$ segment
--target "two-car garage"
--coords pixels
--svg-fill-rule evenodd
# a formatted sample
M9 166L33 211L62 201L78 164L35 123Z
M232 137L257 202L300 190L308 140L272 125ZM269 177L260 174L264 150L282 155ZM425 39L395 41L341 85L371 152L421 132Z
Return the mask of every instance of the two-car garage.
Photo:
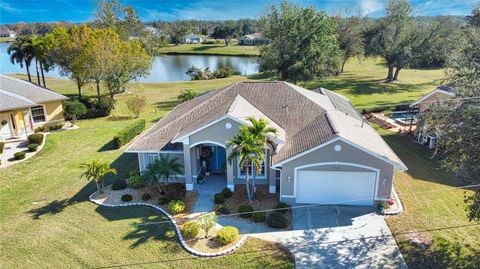
M377 172L371 171L327 171L303 170L296 171L295 183L296 203L321 204L334 204L357 205L373 205L375 197L377 184Z

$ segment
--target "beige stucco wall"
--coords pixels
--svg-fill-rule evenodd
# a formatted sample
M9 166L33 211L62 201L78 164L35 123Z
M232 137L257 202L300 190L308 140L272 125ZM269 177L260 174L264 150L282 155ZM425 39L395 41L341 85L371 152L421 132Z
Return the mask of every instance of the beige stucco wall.
M39 124L35 124L35 127L41 126L58 123L65 121L63 114L63 109L62 102L60 101L55 101L53 102L44 103L40 104L43 105L46 113L46 122L44 123Z
M287 196L281 199L289 203L295 203L294 183L295 181L295 168L306 165L320 163L336 162L351 163L371 167L380 170L377 187L377 197L390 197L393 180L393 165L386 162L348 144L342 141L337 141L282 165L281 182L281 196ZM301 170L335 171L369 171L361 168L343 165L331 165L327 166L309 167ZM341 145L341 151L338 152L334 150L335 145Z

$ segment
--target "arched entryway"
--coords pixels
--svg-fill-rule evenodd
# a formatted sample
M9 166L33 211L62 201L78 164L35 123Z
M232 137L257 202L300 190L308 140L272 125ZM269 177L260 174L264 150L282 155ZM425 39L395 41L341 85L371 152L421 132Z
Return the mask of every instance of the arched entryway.
M212 189L223 189L227 184L227 153L224 145L219 143L208 141L197 143L191 146L192 157L191 160L194 173L193 173L194 182L198 185L207 185L212 187Z

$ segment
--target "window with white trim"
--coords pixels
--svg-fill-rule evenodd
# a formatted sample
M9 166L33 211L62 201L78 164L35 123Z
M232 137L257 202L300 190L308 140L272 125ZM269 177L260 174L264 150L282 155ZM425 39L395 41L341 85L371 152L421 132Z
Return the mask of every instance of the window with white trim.
M31 116L34 123L36 123L45 122L46 120L45 111L43 106L36 106L30 108Z
M148 153L147 156L146 161L147 161L146 166L147 168L149 164L153 163L157 160L159 160L159 155L155 153Z
M255 169L250 161L248 167L249 173L249 177L251 178L253 177L253 173L256 173L256 179L257 178L265 178L266 176L265 171L265 167L267 156L266 152L265 155L264 160L261 165L261 169L260 173L257 173L256 172ZM239 177L243 178L246 177L246 164L244 163L240 168L240 165L238 163Z

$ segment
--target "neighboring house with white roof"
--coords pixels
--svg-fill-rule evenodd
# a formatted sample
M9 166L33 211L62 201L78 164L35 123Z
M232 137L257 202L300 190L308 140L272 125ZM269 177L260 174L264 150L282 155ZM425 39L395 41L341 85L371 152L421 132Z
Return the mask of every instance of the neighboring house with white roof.
M188 34L190 35L187 35L185 39L185 43L190 44L196 44L201 43L205 40L204 39L203 37L192 34Z
M268 39L264 38L262 34L260 33L254 33L246 35L245 35L238 38L238 45L260 45L268 43Z
M240 126L249 124L248 117L265 119L270 125L278 130L278 135L270 138L269 148L265 153L265 160L260 171L254 171L254 167L249 167L250 176L256 173L256 183L268 185L271 193L279 192L281 200L290 204L299 203L372 205L374 201L385 200L392 195L394 169L406 170L407 168L380 136L362 117L345 97L325 89L309 90L284 82L239 82L221 89L210 91L178 106L154 125L125 150L138 155L139 169L143 171L162 154L177 158L184 167L184 174L175 176L175 180L186 184L188 190L195 189L200 171L206 171L206 181L213 180L233 190L236 184L245 184L246 168L235 159L231 164L227 161L230 150L225 145L238 131Z
M454 88L450 86L446 85L441 85L434 90L430 92L416 101L410 105L411 109L418 110L418 116L428 111L429 107L438 103L455 97L456 93ZM417 126L417 129L415 131L415 138L418 143L426 145L430 148L434 148L439 138L439 134L435 133L427 133L425 126Z
M17 36L15 31L4 28L2 29L0 29L0 38L15 38Z
M3 75L0 75L0 140L25 137L29 134L33 133L35 128L38 127L60 123L64 121L63 112L62 101L69 99L64 96L32 83L19 79Z

